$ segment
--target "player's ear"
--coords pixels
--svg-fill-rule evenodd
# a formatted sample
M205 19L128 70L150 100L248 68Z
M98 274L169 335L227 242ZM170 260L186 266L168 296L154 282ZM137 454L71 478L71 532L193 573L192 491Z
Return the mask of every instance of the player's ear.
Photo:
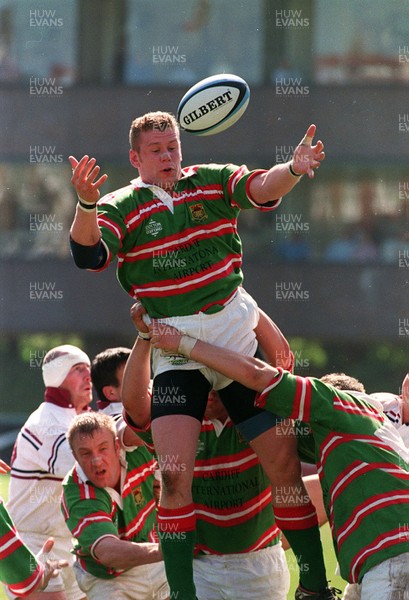
M115 387L110 385L106 385L108 386L103 386L102 391L102 392L105 397L109 402L118 401L119 401L118 395Z
M132 166L136 168L139 168L140 163L138 154L136 150L132 149L130 149L129 154L129 159Z

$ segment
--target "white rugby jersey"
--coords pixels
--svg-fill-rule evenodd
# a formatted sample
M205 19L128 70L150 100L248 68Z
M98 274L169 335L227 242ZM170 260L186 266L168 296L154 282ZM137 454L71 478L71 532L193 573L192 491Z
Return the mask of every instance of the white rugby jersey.
M403 423L403 416L402 403L404 402L400 396L386 392L380 392L378 393L371 394L371 398L375 398L382 403L383 411L394 426L399 432L406 446L409 447L409 423Z
M73 466L75 461L66 438L66 433L71 422L77 414L75 408L69 403L69 394L58 388L46 388L46 400L29 417L19 433L15 443L11 464L8 509L18 531L39 533L44 536L44 540L49 536L70 537L61 512L60 503L62 488L61 484L66 474Z

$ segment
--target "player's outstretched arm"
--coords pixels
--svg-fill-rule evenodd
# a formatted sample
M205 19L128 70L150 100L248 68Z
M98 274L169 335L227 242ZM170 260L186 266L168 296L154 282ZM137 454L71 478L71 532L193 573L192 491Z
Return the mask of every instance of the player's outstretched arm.
M262 173L253 178L250 183L250 194L254 201L260 204L263 204L281 197L290 192L300 179L302 175L307 174L309 178L313 178L316 170L325 158L324 148L324 144L320 141L313 145L313 139L316 131L316 127L313 123L307 130L303 138L296 148L294 152L292 160L286 163L277 164L265 173Z
M274 366L279 366L291 372L293 365L293 356L288 342L279 328L265 312L259 308L259 321L255 331L256 337L262 351L267 362Z
M198 340L189 336L183 335L174 328L168 325L157 323L155 320L151 329L152 333L151 342L152 346L188 356L197 361L250 388L260 392L265 389L277 373L277 369L258 359L250 357Z
M79 162L74 156L68 157L72 168L72 175L71 182L78 196L78 202L70 233L72 239L79 244L86 246L92 246L98 243L101 237L101 233L97 221L97 217L96 204L100 197L100 188L107 179L106 173L98 178L100 167L96 164L96 160L85 155Z
M125 410L131 418L135 425L142 428L149 421L151 409L150 384L150 346L149 339L140 336L145 336L149 335L148 327L144 321L142 316L147 313L140 303L136 302L130 309L130 315L138 334L130 355L127 360L124 371L121 390L121 399Z
M95 545L94 550L95 557L105 566L117 569L127 569L146 564L151 564L163 560L163 556L160 549L159 544L146 542L136 543L109 536L110 537L104 537Z

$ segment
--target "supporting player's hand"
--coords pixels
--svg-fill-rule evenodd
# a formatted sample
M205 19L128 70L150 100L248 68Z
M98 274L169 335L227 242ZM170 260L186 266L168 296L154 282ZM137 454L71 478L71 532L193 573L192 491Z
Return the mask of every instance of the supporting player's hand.
M313 140L316 130L316 125L313 124L309 126L304 137L295 149L292 161L292 168L294 172L301 175L306 173L310 178L314 178L314 170L318 168L325 157L323 141L319 141L314 145L312 145Z
M46 588L51 578L54 578L58 576L62 568L68 567L68 562L65 560L52 559L48 558L48 556L52 549L54 545L54 538L48 538L44 544L40 552L36 557L38 561L44 565L44 571L41 583L37 590L37 591L41 591Z
M153 322L149 329L151 333L151 345L155 348L159 348L165 351L170 352L177 353L182 334L175 328L167 324L161 323L154 319Z
M104 174L97 179L101 168L96 163L96 159L92 158L90 159L88 155L86 155L79 161L74 157L70 155L69 159L73 172L71 182L79 198L89 203L96 203L100 197L100 191L99 189L107 179L108 175Z
M10 470L10 466L2 460L0 458L0 474L5 474L9 472Z
M131 318L138 332L149 333L149 330L147 322L149 322L149 317L145 309L139 301L137 301L131 306L130 313Z

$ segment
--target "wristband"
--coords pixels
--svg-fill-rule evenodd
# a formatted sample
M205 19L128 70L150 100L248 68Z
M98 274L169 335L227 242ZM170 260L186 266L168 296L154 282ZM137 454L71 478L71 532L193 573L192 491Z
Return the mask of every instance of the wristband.
M142 332L138 330L138 335L141 339L150 341L149 340L151 339L151 335L148 333Z
M96 210L97 204L98 203L85 203L84 201L80 200L78 200L78 207L85 212L89 212L95 210Z
M293 174L293 176L298 178L302 176L304 174L299 174L294 171L292 166L292 162L290 162L289 165L289 170L291 174L292 176Z
M178 350L178 354L181 354L189 358L190 358L191 352L193 349L197 341L197 339L189 336L187 335L182 335L182 336L179 343Z

